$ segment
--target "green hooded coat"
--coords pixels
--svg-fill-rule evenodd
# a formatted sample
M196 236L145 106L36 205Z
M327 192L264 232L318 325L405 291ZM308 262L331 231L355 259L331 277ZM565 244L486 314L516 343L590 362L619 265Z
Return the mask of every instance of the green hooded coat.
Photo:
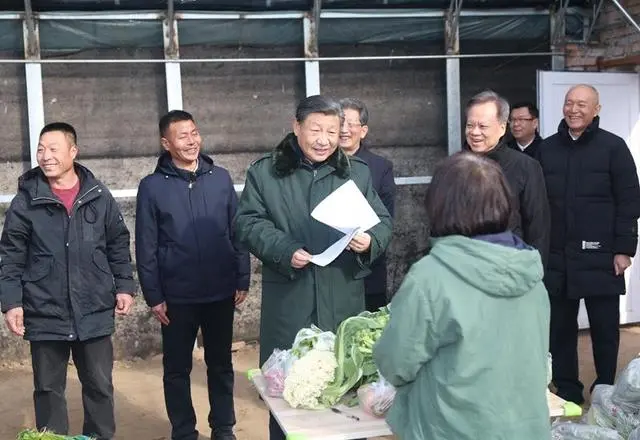
M398 389L394 403L387 416L387 420L393 431L401 440L549 440L550 424L546 398L547 380L547 357L549 341L549 302L547 292L542 282L543 270L539 252L460 236L450 236L435 240L430 254L413 265L390 305L391 319L374 349L374 359L382 375ZM510 232L507 236L515 246L519 241Z

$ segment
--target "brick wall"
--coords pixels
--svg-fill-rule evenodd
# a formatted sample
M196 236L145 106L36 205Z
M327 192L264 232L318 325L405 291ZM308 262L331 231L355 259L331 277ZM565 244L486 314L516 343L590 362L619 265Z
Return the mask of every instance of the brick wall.
M640 56L640 32L633 26L613 3L605 0L598 18L589 44L566 44L566 70L580 71L617 70L622 71L640 71L640 63L614 67L599 67L598 60L607 60L618 59L633 56ZM640 0L619 0L626 10L636 21L640 23Z

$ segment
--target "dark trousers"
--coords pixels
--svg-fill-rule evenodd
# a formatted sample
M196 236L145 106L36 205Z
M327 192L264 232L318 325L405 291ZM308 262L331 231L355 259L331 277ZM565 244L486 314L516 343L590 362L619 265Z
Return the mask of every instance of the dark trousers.
M578 332L577 318L579 310L579 300L553 296L550 297L551 309L550 349L553 359L553 382L557 388L557 394L564 399L580 404L584 402L583 393L583 385L579 379L578 356L577 352ZM613 384L615 378L619 345L619 322L620 318L619 307L620 296L616 295L585 298L585 304L588 315L595 368L597 377L591 388L598 384Z
M163 379L166 408L172 427L172 440L195 440L199 437L196 428L196 417L192 402L190 374L192 370L193 349L198 330L201 329L204 349L204 357L207 368L207 381L210 409L208 420L214 434L222 435L232 432L235 421L233 396L234 378L231 351L234 311L234 301L232 297L221 301L202 304L167 304L167 314L170 321L168 326L162 326L164 375Z
M385 293L367 293L365 296L365 306L367 311L374 312L378 311L382 307L386 306L389 302Z
M115 421L112 377L113 361L113 348L110 335L85 341L34 341L30 343L34 378L34 403L37 430L45 429L66 436L69 430L67 408L65 394L68 362L70 353L75 364L82 389L82 397L84 412L83 434L101 440L111 440L115 433Z
M280 427L277 421L270 412L269 419L269 440L285 440L286 437L283 431Z

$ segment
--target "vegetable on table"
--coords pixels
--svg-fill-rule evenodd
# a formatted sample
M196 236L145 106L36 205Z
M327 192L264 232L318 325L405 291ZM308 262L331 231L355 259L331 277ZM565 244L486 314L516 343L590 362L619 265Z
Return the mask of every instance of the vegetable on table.
M386 306L375 312L363 312L358 315L345 319L340 325L335 335L331 332L323 331L315 326L304 328L298 331L291 349L286 351L291 362L278 362L278 356L283 355L275 350L265 365L273 363L282 374L276 374L266 367L270 374L267 378L280 381L284 377L282 396L293 408L320 409L332 407L340 401L350 406L358 405L356 391L361 385L379 381L379 375L373 359L373 348L389 320L389 311ZM277 387L281 387L281 383L276 383Z
M334 351L335 335L331 332L327 331L323 331L315 325L311 325L311 327L302 329L298 331L291 349L292 355L299 359L312 349L316 348L323 351Z
M388 308L384 307L375 312L363 312L356 316L348 318L341 323L336 333L335 354L338 366L336 370L335 380L328 385L322 393L321 402L325 407L330 407L336 404L347 393L361 384L375 382L379 377L372 353L373 346L380 336L390 317Z
M335 355L330 351L325 351L314 348L309 351L294 363L284 381L284 386L283 397L292 408L319 409L323 408L319 400L322 393L327 384L333 380L337 365Z

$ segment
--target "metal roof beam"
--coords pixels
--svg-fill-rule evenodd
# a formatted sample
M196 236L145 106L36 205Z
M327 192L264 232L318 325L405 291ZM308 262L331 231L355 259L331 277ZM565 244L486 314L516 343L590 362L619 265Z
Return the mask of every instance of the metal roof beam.
M589 43L593 34L594 29L601 10L604 2L604 0L599 0L592 5L592 11L591 15L589 19L589 25L585 33L584 38L584 43Z
M163 20L166 16L166 11L158 10L148 11L96 12L39 12L37 17L41 20L102 20L106 21L129 20ZM350 18L432 18L444 17L448 11L440 9L419 9L385 10L371 9L367 10L321 10L320 18L327 19ZM242 12L216 12L194 11L184 12L176 11L175 15L177 20L206 20L210 19L227 20L241 19L246 20L291 19L302 19L306 14L301 11L259 12L246 13ZM527 8L509 8L505 9L465 9L459 14L463 17L477 17L549 15L549 9ZM16 20L23 19L25 12L0 12L0 20ZM583 8L566 8L566 13L583 13Z

